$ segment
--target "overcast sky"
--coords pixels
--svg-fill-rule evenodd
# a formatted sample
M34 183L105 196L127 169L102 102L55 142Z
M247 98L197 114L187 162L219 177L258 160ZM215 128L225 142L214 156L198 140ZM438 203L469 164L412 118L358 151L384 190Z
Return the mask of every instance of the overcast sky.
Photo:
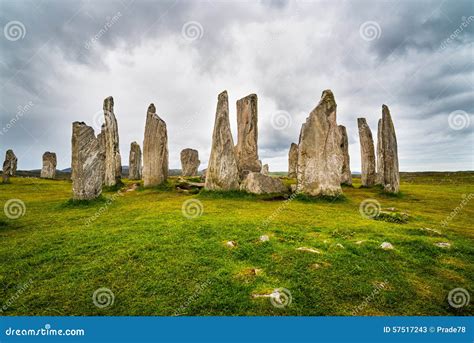
M270 171L287 171L287 156L291 142L297 142L301 125L318 102L324 89L332 89L337 103L337 121L348 128L352 171L360 171L360 152L356 118L366 117L375 138L383 103L389 106L397 133L401 171L444 170L474 170L474 53L474 10L472 1L322 1L304 0L290 1L112 1L0 1L0 6L0 88L0 152L2 160L7 149L12 148L19 159L18 169L36 169L41 167L42 154L46 151L57 152L59 170L70 166L72 121L83 121L99 130L103 120L102 105L104 97L113 96L119 129L122 164L128 165L130 143L135 140L142 146L147 106L154 102L158 115L167 122L171 168L180 168L179 152L187 147L199 150L202 170L208 162L218 92L228 90L231 124L236 144L236 100L252 93L258 94L259 154L262 161L270 165Z

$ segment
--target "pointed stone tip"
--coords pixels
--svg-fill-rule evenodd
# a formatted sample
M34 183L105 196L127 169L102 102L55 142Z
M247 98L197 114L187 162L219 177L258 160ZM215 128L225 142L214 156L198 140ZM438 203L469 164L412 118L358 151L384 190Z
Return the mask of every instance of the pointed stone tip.
M154 104L152 102L149 106L147 111L150 113L156 113L156 109Z
M358 124L365 124L366 122L366 118L362 117L358 118L357 119Z
M228 96L228 94L226 90L225 90L218 95L218 99L221 100L223 98L227 98Z
M321 99L330 100L334 102L335 102L334 98L334 94L333 93L330 89L327 89L322 92L322 94Z
M106 109L108 109L113 108L114 104L114 101L112 96L108 96L110 97L105 98L103 104L104 111Z
M383 104L382 107L382 113L385 114L389 114L390 116L390 111L387 105Z

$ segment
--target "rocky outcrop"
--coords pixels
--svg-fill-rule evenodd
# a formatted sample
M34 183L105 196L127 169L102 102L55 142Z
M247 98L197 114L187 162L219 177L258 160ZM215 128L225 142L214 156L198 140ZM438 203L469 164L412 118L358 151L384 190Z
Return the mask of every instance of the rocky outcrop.
M141 167L142 161L142 155L140 147L138 143L136 142L132 142L130 147L129 164L129 179L132 180L140 180L141 178L141 173L142 165Z
M145 129L145 133L143 147L143 178L145 187L155 186L161 184L166 181L168 174L169 159L167 129L166 124L156 113L156 109L154 104L150 104L148 108Z
M395 131L390 112L387 106L383 104L382 109L382 153L381 151L383 164L382 168L383 170L383 181L384 191L391 193L398 193L400 185L399 166L397 141Z
M258 112L257 107L258 101L256 94L251 94L237 101L237 112L238 132L237 143L235 150L239 170L241 178L246 171L260 172L261 168L261 163L258 157Z
M119 143L118 126L113 107L114 107L114 102L112 97L107 97L104 101L103 107L105 120L105 173L104 185L108 186L114 186L121 182L121 159L119 147Z
M261 174L265 175L269 175L269 166L268 164L264 164L261 169Z
M343 157L343 161L341 173L341 184L352 185L352 177L350 167L350 159L348 147L348 138L346 129L344 125L339 125L340 143L341 152Z
M384 176L383 165L383 154L382 133L382 119L379 119L378 123L377 140L377 145L376 150L377 148L376 159L377 159L376 164L377 171L376 178L376 184L379 185L383 185Z
M336 110L337 106L333 94L330 90L324 90L320 102L307 118L301 129L298 147L297 188L299 192L313 196L339 196L342 192L340 183L343 158L341 153L339 131L336 121Z
M54 179L56 174L56 170L57 162L56 154L53 152L45 152L43 155L42 159L43 165L42 163L42 168L40 176L42 178Z
M261 173L255 172L249 172L246 177L243 181L241 185L241 190L245 191L249 193L258 194L263 194L282 193L288 190L280 179L265 175Z
M206 174L205 188L209 190L239 190L239 173L229 121L229 113L228 96L226 91L219 94L218 99L212 142L211 152L207 169Z
M181 163L182 167L182 176L194 176L198 175L198 168L200 164L199 156L198 155L198 151L193 149L187 148L188 149L183 149L180 154Z
M5 183L9 181L9 177L11 176L15 176L17 168L17 158L13 151L13 150L10 149L6 151L5 159L3 163L3 169L2 174L3 182Z
M101 194L102 188L102 177L101 173L103 161L103 157L101 151L99 139L95 137L94 129L88 126L83 122L74 122L72 134L72 172L71 177L72 181L73 197L74 200L88 200L96 198Z
M361 183L363 187L370 187L375 184L376 170L375 153L373 140L372 135L370 128L367 123L365 118L357 118L358 125L359 137L360 142L361 158Z
M288 177L291 178L296 178L297 176L298 153L298 145L295 143L291 143L291 144L288 157Z

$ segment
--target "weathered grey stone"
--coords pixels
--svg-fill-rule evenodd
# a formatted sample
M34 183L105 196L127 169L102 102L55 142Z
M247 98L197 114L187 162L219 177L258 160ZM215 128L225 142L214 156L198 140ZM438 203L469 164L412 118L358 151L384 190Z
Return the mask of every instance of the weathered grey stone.
M265 175L261 173L255 172L249 172L245 179L243 181L241 185L241 190L245 191L249 193L258 194L263 194L282 193L288 190L280 179Z
M101 151L99 139L95 137L94 129L88 126L83 122L74 122L72 134L72 174L71 174L73 194L73 199L78 200L88 200L93 199L99 196L102 190L102 177L101 173L103 161L103 157Z
M261 169L261 174L266 175L268 176L269 174L269 166L268 164L264 164Z
M43 155L42 160L43 164L42 165L42 169L40 175L41 178L55 179L57 162L56 154L53 152L45 152Z
M348 138L346 129L344 125L339 125L340 143L341 152L343 157L343 161L341 173L341 184L352 185L352 177L350 167L350 159L348 147Z
M114 186L121 182L121 173L122 169L121 164L121 159L119 147L119 143L118 126L113 107L114 107L114 102L112 97L107 97L104 101L103 107L105 120L105 177L104 184L107 186Z
M376 155L377 159L376 168L377 166L376 183L378 185L383 185L384 178L383 163L383 154L382 133L382 119L379 119L378 123L377 140L377 153Z
M143 145L143 178L145 187L154 186L161 184L167 180L169 170L168 168L169 164L168 141L166 124L156 113L156 109L154 104L150 104L148 108L146 121L144 142Z
M375 159L375 153L373 140L372 135L370 128L367 123L365 118L357 118L359 134L361 155L361 182L362 186L367 187L372 187L375 183L376 170Z
M4 183L9 181L9 177L11 176L15 176L17 168L17 158L14 153L13 150L10 149L6 151L5 159L3 165L3 175L2 175Z
M395 131L390 112L387 106L383 104L382 109L382 146L383 174L384 176L383 183L385 191L391 193L398 193L400 184L398 152L397 141Z
M330 90L324 90L320 102L307 118L301 129L298 147L298 164L297 171L298 191L313 196L339 196L342 192L340 182L343 159L340 147L340 142L339 131L336 121L336 110L337 106L333 94Z
M134 141L135 142L132 142L130 147L129 164L129 179L132 180L140 180L141 178L141 173L142 165L141 159L142 161L142 155L140 147L138 143Z
M216 112L211 151L209 162L206 174L205 188L209 190L239 190L239 173L229 121L229 115L228 96L226 91L219 94Z
M105 135L105 124L102 124L101 128L101 132L97 135L97 138L99 142L100 156L102 160L100 171L101 178L102 180L102 184L106 183L105 182L105 152L106 148Z
M258 157L258 108L257 110L258 100L256 94L251 94L237 101L237 113L238 131L237 144L235 148L236 155L239 171L242 178L243 176L243 171L250 171L259 172L261 169L261 163Z
M185 176L193 176L198 175L198 168L200 164L199 156L198 155L198 151L193 149L187 148L188 149L183 149L180 154L181 163L182 167L182 175Z
M297 176L298 153L298 145L295 143L291 143L288 159L288 177L291 178L296 178Z

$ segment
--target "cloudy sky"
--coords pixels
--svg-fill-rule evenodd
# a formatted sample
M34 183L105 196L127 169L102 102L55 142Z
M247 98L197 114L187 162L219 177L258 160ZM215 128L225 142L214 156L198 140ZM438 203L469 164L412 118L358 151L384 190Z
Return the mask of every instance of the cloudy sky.
M43 151L57 152L59 170L70 166L72 121L84 121L98 130L103 119L102 102L109 95L114 96L123 164L127 165L130 143L135 140L142 145L147 106L153 102L168 126L170 168L180 168L179 151L190 146L199 150L202 170L208 162L218 92L227 90L230 98L230 120L236 144L236 100L255 92L259 99L259 155L272 171L287 170L287 152L291 142L297 142L301 125L317 103L324 88L334 91L337 104L337 121L348 128L352 171L360 171L360 154L356 118L366 117L375 137L382 104L389 105L397 132L401 171L442 170L474 170L474 49L474 10L472 1L330 1L308 0L282 1L188 1L178 0L156 1L131 0L105 1L44 1L0 0L0 7L0 130L0 155L11 147L19 159L19 170L40 168Z

